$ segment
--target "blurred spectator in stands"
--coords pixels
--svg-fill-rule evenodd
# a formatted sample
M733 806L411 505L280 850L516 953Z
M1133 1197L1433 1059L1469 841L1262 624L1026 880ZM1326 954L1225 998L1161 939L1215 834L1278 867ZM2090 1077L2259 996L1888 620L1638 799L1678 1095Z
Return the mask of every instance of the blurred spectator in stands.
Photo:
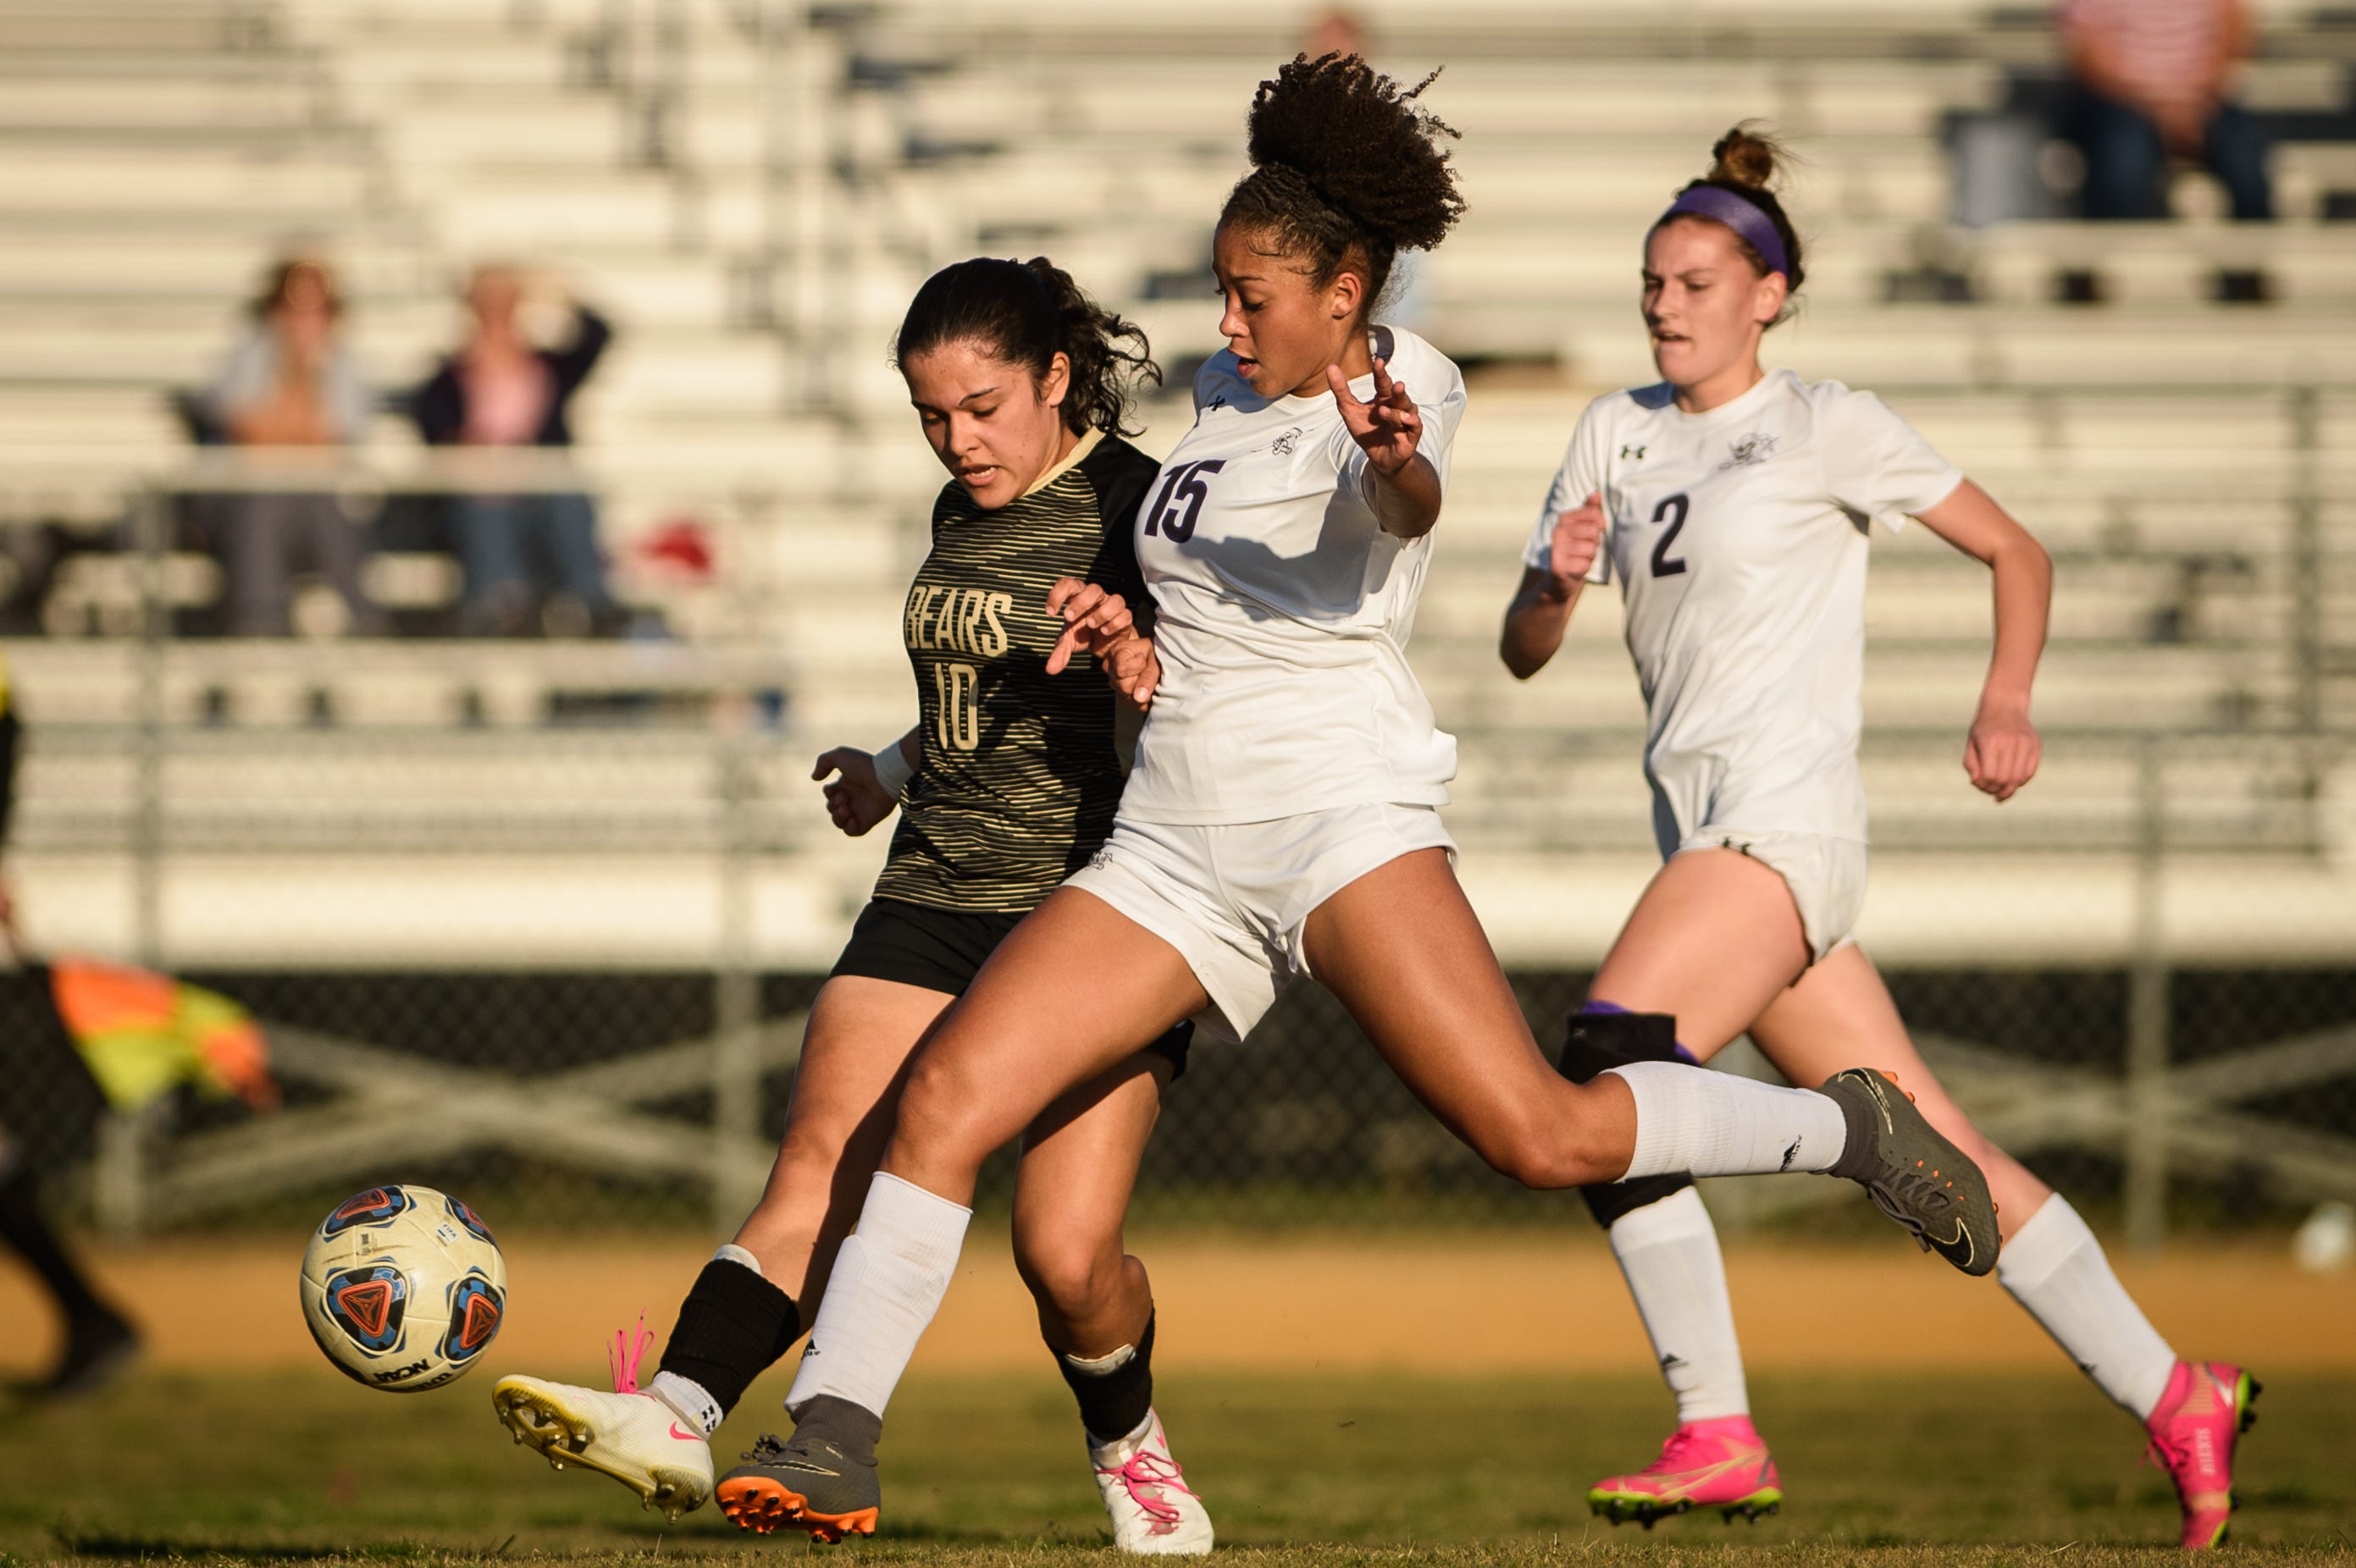
M374 400L338 331L343 304L324 262L295 257L278 263L252 310L253 322L201 400L233 444L249 448L319 448L348 445L363 438ZM363 633L380 631L383 618L366 598L359 582L367 537L327 493L258 492L232 498L223 509L220 550L228 581L229 627L234 635L284 635L289 628L291 572L300 556L341 595L349 612L348 630Z
M2085 155L2084 215L2094 219L2159 219L2169 216L2166 180L2172 160L2199 160L2224 185L2236 220L2265 220L2273 216L2265 134L2252 116L2228 97L2236 69L2251 52L2253 30L2244 0L2062 0L2060 27L2077 89L2070 130Z
M573 444L567 408L612 340L612 326L597 313L573 302L570 342L555 349L537 347L520 325L527 279L514 268L488 265L474 272L466 297L475 325L467 344L441 366L417 396L416 417L424 441L435 445L565 448ZM578 491L463 496L452 499L454 535L465 578L462 627L469 635L519 635L538 624L551 630L616 635L630 620L608 589L591 499Z
M1363 19L1347 7L1333 7L1316 15L1303 36L1302 52L1313 60L1329 54L1371 58L1373 41Z

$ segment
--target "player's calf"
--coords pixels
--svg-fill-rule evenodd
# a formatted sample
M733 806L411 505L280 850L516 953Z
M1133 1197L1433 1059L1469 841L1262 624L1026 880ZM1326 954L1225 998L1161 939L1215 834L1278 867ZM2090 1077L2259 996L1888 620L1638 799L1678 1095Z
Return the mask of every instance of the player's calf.
M1694 1062L1676 1042L1675 1017L1665 1014L1630 1012L1607 1003L1590 1003L1569 1018L1557 1071L1574 1083L1586 1084L1606 1071L1640 1061ZM1579 1189L1594 1220L1608 1232L1618 1220L1693 1186L1691 1175L1676 1172L1616 1182L1591 1183Z

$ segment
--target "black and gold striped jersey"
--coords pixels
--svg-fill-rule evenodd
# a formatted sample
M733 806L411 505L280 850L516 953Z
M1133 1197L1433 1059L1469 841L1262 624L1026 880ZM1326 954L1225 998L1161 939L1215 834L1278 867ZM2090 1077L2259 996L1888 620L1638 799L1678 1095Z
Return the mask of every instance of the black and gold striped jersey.
M1134 514L1159 465L1119 437L1092 436L1044 483L998 511L982 510L955 482L945 486L933 510L931 549L911 585L903 613L904 633L918 690L923 750L875 895L929 906L975 912L1025 912L1089 859L1109 833L1127 773L1116 741L1117 700L1093 657L1078 656L1061 675L1048 677L1044 666L1063 628L1044 604L1057 578L1078 577L1123 594L1134 607L1147 603L1135 559Z

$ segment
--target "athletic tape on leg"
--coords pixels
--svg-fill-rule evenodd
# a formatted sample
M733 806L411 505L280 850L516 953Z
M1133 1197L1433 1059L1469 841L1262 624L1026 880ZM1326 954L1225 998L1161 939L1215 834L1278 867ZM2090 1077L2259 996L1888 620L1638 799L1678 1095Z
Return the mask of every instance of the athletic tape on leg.
M786 1404L790 1411L820 1395L840 1398L881 1416L902 1373L950 1285L971 1211L881 1171L873 1178L854 1233L844 1241Z
M1837 1160L1847 1142L1847 1122L1839 1103L1822 1093L1761 1083L1727 1073L1665 1062L1640 1062L1609 1070L1628 1083L1637 1110L1635 1149L1623 1180L1679 1172L1700 1176L1825 1171Z

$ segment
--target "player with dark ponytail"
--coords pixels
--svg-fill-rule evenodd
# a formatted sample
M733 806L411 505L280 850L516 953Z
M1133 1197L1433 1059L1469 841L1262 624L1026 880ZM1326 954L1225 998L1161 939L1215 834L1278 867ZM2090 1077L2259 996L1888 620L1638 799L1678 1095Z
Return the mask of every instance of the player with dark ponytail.
M1862 907L1868 861L1866 805L1858 763L1869 528L1914 518L1993 571L1995 650L1962 760L1973 785L2001 803L2032 779L2040 755L2029 698L2046 629L2051 563L2030 535L1873 395L1762 368L1761 336L1788 316L1804 275L1801 241L1772 188L1778 147L1740 127L1716 144L1710 173L1685 187L1647 234L1642 304L1662 382L1598 399L1581 418L1526 553L1526 573L1506 616L1501 653L1517 677L1533 676L1555 652L1585 585L1618 578L1650 721L1644 761L1664 865L1606 957L1567 1039L1562 1071L1584 1078L1637 1061L1707 1060L1744 1030L1792 1083L1855 1061L1902 1080L1928 1119L1984 1168L2003 1220L1997 1277L2110 1396L2143 1421L2181 1497L2186 1546L2222 1539L2234 1440L2256 1387L2238 1366L2179 1361L2115 1278L2096 1239L2069 1204L1977 1132L1922 1061L1877 971L1850 934ZM1590 1505L1618 1521L1709 1507L1754 1514L1780 1504L1781 1482L1752 1422L1717 1237L1687 1174L1672 1172L1584 1192L1610 1236L1678 1406L1679 1426L1652 1467L1597 1483Z
M1294 59L1261 88L1250 112L1251 171L1230 196L1214 241L1226 346L1195 379L1195 422L1165 463L1135 520L1139 560L1155 615L1149 635L1131 621L1136 595L1075 573L1047 601L1069 623L1058 653L1096 652L1126 694L1151 707L1128 785L1105 846L1012 933L912 1066L890 1143L825 1300L788 1403L799 1424L786 1450L812 1518L873 1517L881 1499L869 1461L886 1401L948 1285L981 1160L1075 1089L1132 1056L1137 1042L1190 1017L1214 1037L1239 1042L1294 977L1312 973L1341 999L1384 1059L1434 1113L1496 1167L1536 1187L1567 1187L1676 1170L1833 1169L1870 1185L1902 1220L1964 1254L1994 1223L1970 1167L1898 1098L1846 1073L1826 1093L1771 1088L1665 1062L1637 1063L1587 1086L1571 1083L1543 1060L1459 884L1439 815L1455 757L1405 658L1466 394L1457 368L1430 345L1377 319L1378 302L1398 251L1440 242L1462 210L1439 124L1419 100L1353 57ZM1917 1158L1947 1173L1944 1189L1907 1179Z
M841 1250L856 1199L873 1175L909 1061L1021 917L1103 845L1126 774L1115 696L1089 659L1069 668L1056 654L1063 624L1044 607L1058 579L1087 574L1141 595L1130 523L1157 466L1125 440L1135 387L1159 378L1142 332L1096 304L1050 262L976 259L944 268L923 285L907 311L894 350L929 445L952 476L935 503L932 548L911 586L901 619L918 691L919 722L875 752L837 747L816 761L832 821L855 837L901 811L887 862L835 968L812 1006L781 1148L761 1202L696 1279L648 1389L625 1360L613 1394L519 1376L500 1381L494 1403L513 1432L556 1460L612 1474L675 1517L715 1492L708 1439L753 1379L788 1351L825 1296L857 1268ZM1077 1398L1098 1487L1123 1551L1198 1554L1212 1547L1212 1523L1173 1458L1151 1403L1152 1297L1144 1267L1122 1244L1122 1219L1163 1088L1183 1068L1189 1025L1168 1019L1039 1110L1023 1129L1014 1201L1015 1253L1057 1365ZM742 1526L765 1531L803 1509L810 1463L766 1436L715 1488L723 1509ZM817 1509L798 1522L825 1534L873 1529L873 1511Z

